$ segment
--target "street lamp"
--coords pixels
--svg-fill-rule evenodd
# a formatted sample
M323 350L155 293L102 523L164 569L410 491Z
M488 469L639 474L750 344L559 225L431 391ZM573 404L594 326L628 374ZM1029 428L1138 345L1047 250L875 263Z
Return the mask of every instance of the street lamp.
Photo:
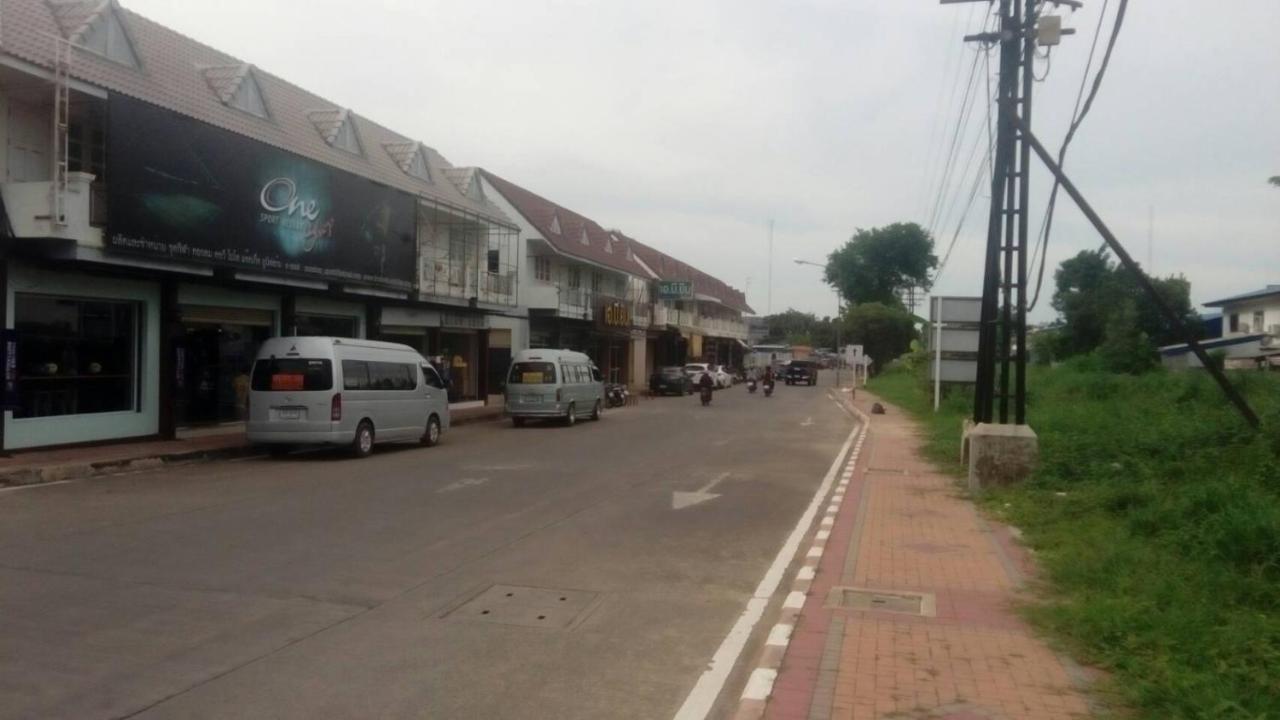
M840 388L841 376L840 372L843 359L843 351L841 347L840 331L841 321L841 298L838 287L835 290L837 298L837 311L834 322L835 326L836 360L836 374L837 388ZM826 269L828 265L798 258L793 258L793 262L798 265L806 265ZM855 386L856 384L856 369L855 371Z

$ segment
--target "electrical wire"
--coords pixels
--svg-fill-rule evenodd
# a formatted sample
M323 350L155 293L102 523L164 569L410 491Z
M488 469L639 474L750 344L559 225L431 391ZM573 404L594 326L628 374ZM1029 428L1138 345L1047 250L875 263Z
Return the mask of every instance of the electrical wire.
M946 63L941 74L943 78L952 77L952 68L954 68L954 76L950 84L940 86L930 136L929 153L926 160L921 198L920 216L923 217L929 209L931 181L935 168L935 164L941 151L941 145L943 136L941 132L942 124L941 118L949 115L956 98L962 67L958 60L963 54L963 45L956 45L956 52L947 54ZM948 37L955 35L959 24L960 13L953 13ZM965 24L966 29L970 25L977 6L971 4ZM950 98L951 104L944 115L944 104L948 98L947 88L951 88Z
M1088 74L1097 45L1109 0L1105 0L1103 5L1085 73L1077 99L1076 111L1060 148L1057 159L1059 167L1063 165L1068 146L1096 99L1110 62L1118 37L1123 25L1128 4L1128 0L1119 1L1107 47L1095 76L1087 98L1081 106L1080 100L1087 82ZM1043 225L1043 235L1040 243L1039 258L1040 262L1035 293L1027 311L1034 310L1042 290L1047 257L1048 245L1060 182L1055 177Z
M969 196L943 258L929 283L930 288L934 287L945 270L964 225L975 202L984 179L989 178L989 174L994 161L994 138L992 105L994 101L991 88L990 55L990 47L984 54L984 72L986 79L988 100L986 104L987 150L985 161L979 167L969 192Z

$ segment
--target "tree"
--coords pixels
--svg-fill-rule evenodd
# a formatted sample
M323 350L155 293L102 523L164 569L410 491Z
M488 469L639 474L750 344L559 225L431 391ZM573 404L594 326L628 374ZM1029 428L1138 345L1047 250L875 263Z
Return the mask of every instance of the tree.
M863 345L864 353L873 359L877 368L882 368L909 350L913 340L918 339L914 316L899 306L880 303L865 303L851 307L842 319L845 343Z
M1051 303L1061 316L1063 324L1053 341L1053 357L1065 357L1093 352L1109 340L1114 344L1132 344L1135 337L1142 337L1144 343L1154 346L1180 343L1186 340L1180 328L1167 322L1157 306L1127 270L1113 262L1106 250L1084 251L1062 263L1055 273L1056 289ZM1180 275L1163 278L1152 278L1152 284L1165 303L1171 307L1187 327L1198 329L1201 323L1190 302L1190 283ZM1127 324L1134 334L1126 334L1122 325Z
M897 223L879 228L859 229L844 246L829 256L825 274L826 281L836 289L844 299L853 304L872 303L901 306L899 293L911 287L929 288L930 273L939 264L934 252L934 240L924 228L914 223Z
M831 318L818 318L812 314L790 309L783 313L768 316L764 318L768 331L765 343L783 343L793 345L806 345L816 347L834 347L834 324Z
M1269 179L1269 183L1275 186L1280 187L1280 176L1273 176Z

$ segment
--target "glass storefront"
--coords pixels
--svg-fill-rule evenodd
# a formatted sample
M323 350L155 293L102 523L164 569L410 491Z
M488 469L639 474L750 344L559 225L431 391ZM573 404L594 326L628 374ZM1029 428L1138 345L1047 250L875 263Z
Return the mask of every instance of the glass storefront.
M15 293L14 321L18 343L17 372L18 407L14 411L14 418L30 418L137 410L138 403L139 304L135 302L62 297L23 293Z
M449 397L451 402L474 400L479 399L479 336L474 332L442 330L440 334L440 353L437 362L443 370L444 378L449 389Z
M330 315L306 313L299 313L295 315L296 336L340 337L345 338L358 338L359 323L358 318L351 316Z
M184 335L176 341L177 363L175 370L178 384L175 395L176 422L180 425L193 425L247 420L250 371L260 346L271 334L271 326L228 323L184 323Z

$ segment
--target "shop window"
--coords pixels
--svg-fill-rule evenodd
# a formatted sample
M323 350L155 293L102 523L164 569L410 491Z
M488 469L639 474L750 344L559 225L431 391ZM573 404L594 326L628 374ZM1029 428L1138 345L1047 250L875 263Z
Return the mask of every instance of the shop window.
M18 337L18 385L19 407L14 411L15 417L26 418L127 411L137 409L136 373L139 335L138 304L131 302L64 298L20 293L15 296L15 326Z
M551 261L549 257L545 256L535 256L534 260L535 278L540 281L548 283L552 281L552 276Z
M307 314L297 314L295 318L297 335L305 337L324 337L357 338L358 322L355 317L334 316Z

